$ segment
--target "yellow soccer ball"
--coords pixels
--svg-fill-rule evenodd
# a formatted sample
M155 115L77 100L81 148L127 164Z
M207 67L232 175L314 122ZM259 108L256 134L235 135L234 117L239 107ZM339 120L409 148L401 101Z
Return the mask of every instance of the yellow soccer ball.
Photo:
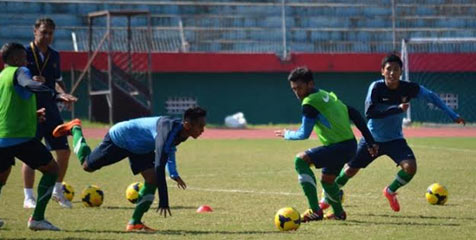
M83 203L86 207L98 207L102 205L104 198L104 194L103 192L98 186L94 185L90 185L85 189L83 190L81 195L81 199Z
M438 183L434 183L428 187L427 191L425 194L425 196L428 202L433 205L443 205L447 202L448 196L448 190L442 185Z
M276 214L274 219L275 225L280 231L285 231L296 230L299 228L301 221L301 217L299 212L295 209L291 207L284 207L286 208L281 208Z
M75 195L74 188L72 186L65 182L62 182L62 186L63 194L66 199L70 201L74 198L74 193Z
M139 182L134 182L128 186L125 193L126 195L126 199L130 202L134 204L137 203L139 196L139 192L142 187L143 187L143 183Z

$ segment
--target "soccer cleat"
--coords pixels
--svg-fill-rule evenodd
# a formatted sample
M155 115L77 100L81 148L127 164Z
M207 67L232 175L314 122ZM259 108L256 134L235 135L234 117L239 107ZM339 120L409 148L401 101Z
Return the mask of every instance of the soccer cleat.
M307 209L301 216L301 222L306 223L304 222L315 221L319 221L323 219L323 213L322 209L319 209L319 211L315 212L311 209Z
M128 223L126 227L126 231L131 232L145 232L152 233L158 231L147 226L143 223L133 224Z
M4 221L0 219L0 228L4 225Z
M72 204L71 201L67 200L62 193L60 193L54 192L51 198L56 202L62 207L71 209L72 208Z
M388 187L385 187L383 190L383 195L388 199L390 206L391 207L393 211L398 212L400 209L399 203L397 199L397 193L389 193L388 191Z
M74 119L69 122L59 125L53 130L52 135L55 137L59 137L69 135L71 134L71 129L75 126L81 126L81 120L79 119Z
M40 230L59 231L60 231L60 229L52 224L48 221L46 219L40 220L33 220L31 216L28 221L28 228L35 231Z
M340 215L336 215L333 213L331 213L325 216L324 219L329 220L346 220L346 213L344 210Z
M24 203L23 207L26 209L32 209L36 207L36 202L35 198L26 198L24 199Z

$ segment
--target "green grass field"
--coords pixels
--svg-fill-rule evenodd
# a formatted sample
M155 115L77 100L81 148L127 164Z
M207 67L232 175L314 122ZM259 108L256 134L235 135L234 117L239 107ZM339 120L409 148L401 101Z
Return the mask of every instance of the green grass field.
M0 239L309 239L470 239L476 237L476 178L473 173L476 168L476 138L422 138L408 140L418 159L418 173L410 184L398 191L402 211L394 213L380 191L393 179L398 169L388 157L381 157L349 182L345 188L346 196L344 206L348 214L348 221L323 221L304 224L296 232L279 232L273 224L274 214L281 207L292 206L301 211L306 210L306 201L299 186L293 164L294 155L298 152L314 146L318 140L288 142L281 140L191 140L180 146L177 155L178 170L189 187L186 191L177 188L173 181L169 181L169 194L173 216L165 219L156 212L157 200L143 218L147 224L160 230L157 234L125 233L124 228L132 213L134 206L125 199L125 188L132 182L141 180L141 176L132 176L127 160L93 173L83 172L76 158L72 158L66 181L75 187L76 194L72 209L62 209L55 202L50 202L46 215L49 220L61 228L62 232L34 232L27 229L26 222L32 210L22 209L23 197L20 161L13 169L7 185L2 189L0 217L7 222L0 230ZM85 208L79 198L81 190L89 184L97 184L105 191L105 202L100 208ZM423 197L427 187L434 182L440 182L449 189L449 200L445 206L434 206L427 203ZM203 203L214 207L214 212L198 214L194 211ZM94 146L100 142L91 140L90 144Z

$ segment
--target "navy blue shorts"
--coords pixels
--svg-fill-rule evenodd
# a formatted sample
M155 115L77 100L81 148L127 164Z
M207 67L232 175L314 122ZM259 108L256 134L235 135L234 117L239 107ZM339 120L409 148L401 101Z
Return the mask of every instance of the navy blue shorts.
M398 166L401 161L411 159L415 160L414 153L408 145L405 139L400 139L394 140L387 142L376 142L379 146L378 156L374 157L371 156L367 149L367 144L363 138L359 142L355 158L350 161L348 165L353 168L363 168L367 167L370 163L380 156L385 155L389 156Z
M17 145L6 147L0 147L0 172L3 172L8 169L13 165L15 165L15 157L22 161L30 167L36 169L41 166L49 164L53 159L53 157L47 148L38 140L38 139L34 138L28 141Z
M46 146L50 151L57 150L64 150L69 149L68 141L67 140L67 136L64 136L56 138L52 136L53 130L59 125L64 123L57 106L56 107L56 103L52 102L47 104L38 104L38 108L45 107L46 109L45 113L46 121L38 124L36 136L40 141L44 138L45 140Z
M130 166L133 173L135 175L143 171L154 167L155 152L154 151L144 154L139 154L133 153L125 149L119 147L113 143L108 133L107 133L104 138L100 145L96 147L86 159L87 164L90 169L97 170L105 166L113 164L122 160L127 157L129 158Z
M310 157L312 161L316 168L322 168L322 173L327 174L331 174L338 175L345 163L351 160L355 156L357 144L355 139L350 140L344 141L339 143L333 144L326 146L322 146L310 149L305 151L306 155Z

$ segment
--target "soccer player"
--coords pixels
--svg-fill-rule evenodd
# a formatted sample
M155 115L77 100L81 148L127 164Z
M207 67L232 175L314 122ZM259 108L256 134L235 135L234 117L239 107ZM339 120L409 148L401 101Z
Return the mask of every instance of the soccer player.
M50 18L39 18L34 25L34 39L27 48L27 52L28 68L32 74L39 77L46 87L48 87L53 91L57 91L61 93L65 93L66 89L62 79L60 65L60 54L49 46L53 40L55 27L55 23ZM46 121L39 123L36 136L41 141L44 137L46 145L50 151L56 151L56 161L59 168L58 177L51 197L63 207L68 208L72 207L72 203L63 196L62 184L68 165L69 158L71 153L66 137L58 138L54 138L51 134L54 128L64 122L58 109L57 102L52 99L48 94L39 93L37 96L37 105L38 109L45 108L47 117ZM35 176L35 171L24 163L22 169L24 184L24 208L35 208L36 202L32 188L34 184ZM70 106L71 102L66 105Z
M65 136L69 134L73 134L73 148L84 170L89 172L93 172L105 166L113 164L129 156L131 169L133 174L141 173L145 182L139 193L139 198L132 216L126 227L126 231L139 231L154 232L157 231L145 225L141 220L144 213L147 212L154 199L155 191L158 187L159 195L159 213L165 217L171 214L169 206L167 187L165 176L165 164L175 161L176 146L185 141L190 137L197 138L203 133L206 122L206 111L199 107L186 109L182 120L163 116L140 118L118 123L111 127L101 143L91 152L82 134L80 119L76 119L58 126L53 132L53 136ZM169 172L180 188L185 189L186 185L178 175L174 175L169 166Z
M275 131L276 135L287 140L301 140L309 138L313 128L323 145L297 154L295 161L295 168L298 174L298 178L309 204L309 208L302 216L302 222L314 221L323 219L323 213L319 206L316 187L316 179L310 167L313 165L317 168L322 168L321 184L333 209L333 214L326 216L327 219L346 220L346 212L342 209L339 188L334 181L344 165L355 155L357 143L351 128L350 119L357 126L366 140L368 151L372 154L376 154L377 148L363 118L357 110L341 102L334 93L316 88L312 72L304 67L298 67L291 72L288 78L292 90L301 102L302 106L302 124L298 131L281 130Z
M416 159L412 150L408 145L403 135L402 128L402 122L406 112L410 105L409 101L414 98L420 98L432 103L448 114L453 121L459 124L465 124L465 120L444 104L440 98L432 92L419 84L411 82L401 81L400 77L402 73L402 61L398 55L392 53L383 58L381 65L381 74L384 79L373 82L369 87L365 103L366 113L366 117L369 119L368 126L379 147L378 155L372 156L366 151L367 139L361 139L359 143L356 155L341 172L336 179L336 183L341 187L345 185L351 177L355 176L361 168L365 168L374 160L379 156L386 155L392 159L401 168L391 183L383 189L383 194L388 200L392 210L398 212L400 208L397 198L397 190L411 181L416 172L417 168Z
M47 149L35 136L37 125L37 113L40 118L44 118L45 109L41 109L37 111L36 98L34 93L42 93L48 96L52 99L71 102L77 100L69 94L59 94L40 83L37 76L32 77L37 81L33 81L29 70L25 67L26 63L26 53L25 49L21 44L15 43L7 43L1 49L3 62L7 64L0 74L0 190L5 185L11 170L11 166L15 164L15 157L34 169L41 171L43 175L38 185L38 201L34 210L33 214L28 221L27 226L33 230L51 230L58 231L59 229L45 219L44 214L54 185L58 175L58 167L51 154Z

